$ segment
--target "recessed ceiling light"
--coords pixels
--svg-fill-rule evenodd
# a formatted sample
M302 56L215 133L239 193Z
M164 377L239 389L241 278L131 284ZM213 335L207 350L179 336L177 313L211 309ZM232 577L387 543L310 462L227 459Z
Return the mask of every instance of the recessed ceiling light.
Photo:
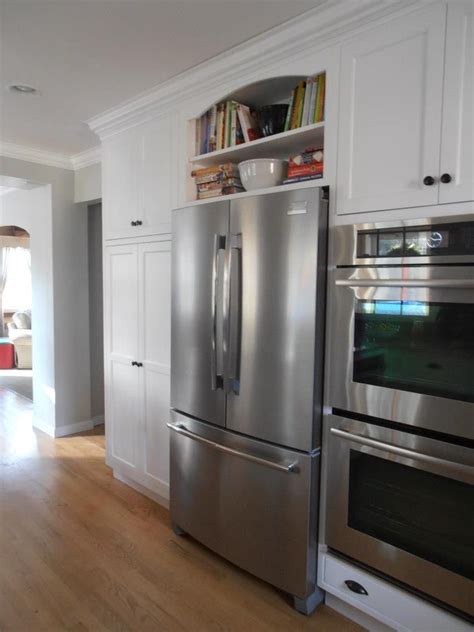
M7 89L11 92L25 94L33 94L38 93L38 90L34 87L30 85L26 84L12 84L7 87Z

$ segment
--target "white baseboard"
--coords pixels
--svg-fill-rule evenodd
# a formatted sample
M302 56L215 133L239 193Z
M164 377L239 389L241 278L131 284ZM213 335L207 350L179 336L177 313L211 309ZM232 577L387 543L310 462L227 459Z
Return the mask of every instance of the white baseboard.
M37 429L47 434L52 437L55 437L55 428L54 424L47 423L42 419L33 414L32 424L33 428Z
M105 422L105 418L104 414L103 414L92 417L92 421L94 426L103 425Z
M131 487L143 495L147 497L161 505L167 509L169 509L169 498L166 498L148 489L139 483L138 483L129 477L122 474L115 469L113 469L113 474L114 478L127 485Z
M71 424L56 426L54 434L55 438L63 437L93 429L94 423L92 419Z

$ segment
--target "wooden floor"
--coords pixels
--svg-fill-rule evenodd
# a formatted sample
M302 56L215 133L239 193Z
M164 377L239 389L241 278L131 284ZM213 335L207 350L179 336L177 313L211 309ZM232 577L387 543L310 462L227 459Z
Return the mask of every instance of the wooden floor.
M176 537L170 529L167 511L114 479L104 461L104 438L101 430L54 440L40 431L31 431L31 402L8 390L0 389L0 632L72 631L81 632L86 630L149 631L187 630L198 631L291 631L348 632L362 629L323 605L312 617L305 617L293 611L282 594L224 561L189 538Z

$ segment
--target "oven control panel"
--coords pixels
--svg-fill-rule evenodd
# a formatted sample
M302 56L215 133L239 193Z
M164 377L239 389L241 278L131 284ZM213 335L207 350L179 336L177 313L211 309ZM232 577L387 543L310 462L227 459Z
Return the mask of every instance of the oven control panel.
M364 259L375 258L425 257L444 256L459 256L474 255L474 221L433 224L429 226L407 226L388 228L363 229L357 231L356 257Z

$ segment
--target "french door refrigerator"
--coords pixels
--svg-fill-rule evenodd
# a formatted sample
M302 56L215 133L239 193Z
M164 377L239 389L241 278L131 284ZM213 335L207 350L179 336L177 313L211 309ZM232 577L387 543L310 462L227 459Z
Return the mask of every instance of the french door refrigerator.
M327 223L327 200L322 188L268 194L229 201L223 200L173 211L172 285L171 448L170 483L170 511L175 532L188 534L235 564L294 596L295 608L309 614L323 598L316 584L317 520L324 329Z

